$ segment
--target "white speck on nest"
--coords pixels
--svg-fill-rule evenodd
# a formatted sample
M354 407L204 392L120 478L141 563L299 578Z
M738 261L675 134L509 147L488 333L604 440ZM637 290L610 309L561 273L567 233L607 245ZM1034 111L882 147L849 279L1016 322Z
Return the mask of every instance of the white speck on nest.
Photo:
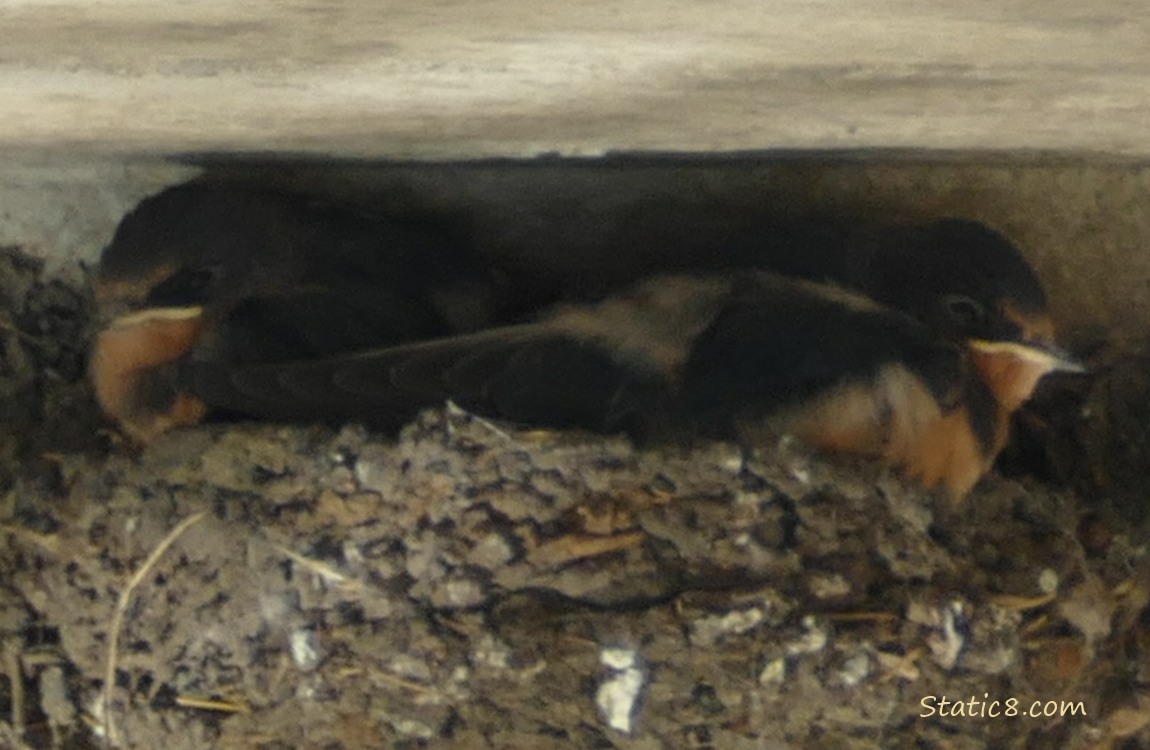
M766 614L764 609L756 607L746 609L734 610L721 615L708 616L699 618L692 623L690 631L690 639L693 645L706 647L714 644L717 640L726 635L743 633L753 628L765 620Z
M720 461L721 468L731 473L737 473L743 469L744 463L744 457L741 451L733 450L724 454Z
M933 659L941 667L948 670L954 668L966 641L958 629L958 622L963 613L963 603L956 600L940 610L940 632L933 633L927 640Z
M786 653L791 656L795 656L803 654L817 653L827 646L829 638L827 630L819 625L816 619L812 615L803 617L802 624L806 631L802 636L786 645Z
M496 669L508 669L510 665L511 653L509 647L502 641L489 634L484 634L477 641L472 649L471 658L475 664Z
M761 671L758 679L760 684L764 686L773 685L780 685L784 683L786 678L786 659L783 657L779 657L768 662Z
M633 649L618 647L606 647L600 651L600 662L611 670L611 674L601 683L596 693L595 700L605 723L613 729L630 735L634 728L636 709L645 681L645 671L637 665L637 655Z
M425 740L432 738L435 733L431 726L423 722L411 719L395 719L390 722L397 732L407 736Z
M316 668L320 661L320 655L318 638L315 632L309 629L303 628L292 632L290 638L290 648L293 660L296 665L301 671L308 672Z
M811 482L811 474L808 466L801 464L795 463L788 468L788 472L793 479L805 485L809 485Z
M845 687L854 687L860 684L871 673L870 660L867 654L863 652L854 655L848 658L842 666L837 675L840 683Z
M452 606L461 608L470 606L480 603L483 597L483 593L478 585L473 581L466 579L453 579L448 581L445 587L447 602Z
M844 596L850 593L851 589L850 582L840 574L813 574L808 581L808 588L817 599L827 599Z
M1044 568L1040 573L1038 577L1038 584L1040 591L1044 594L1052 594L1057 591L1060 581L1058 573L1050 568Z
M622 647L608 647L602 649L600 653L600 661L603 665L615 670L622 670L630 668L634 666L636 657L636 653L633 649Z

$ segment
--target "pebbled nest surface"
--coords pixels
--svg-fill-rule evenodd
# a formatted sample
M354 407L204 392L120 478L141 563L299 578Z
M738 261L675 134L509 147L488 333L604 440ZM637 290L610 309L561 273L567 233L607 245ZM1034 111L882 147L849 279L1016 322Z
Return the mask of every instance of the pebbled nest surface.
M0 252L0 560L0 746L16 748L596 748L1137 748L1150 746L1150 567L1146 505L1150 392L1144 360L1096 355L1093 377L1050 384L1027 413L1002 473L989 476L961 507L949 507L867 462L826 460L784 440L749 452L724 442L640 449L622 439L518 430L446 407L425 413L397 437L360 430L249 424L213 425L173 433L142 451L124 443L99 419L82 378L91 304L85 292L44 279L37 263L11 248Z

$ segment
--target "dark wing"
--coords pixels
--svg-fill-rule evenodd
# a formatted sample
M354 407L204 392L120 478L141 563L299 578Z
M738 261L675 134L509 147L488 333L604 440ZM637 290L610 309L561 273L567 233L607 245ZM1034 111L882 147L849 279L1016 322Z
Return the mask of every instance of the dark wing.
M726 428L734 417L763 417L804 403L843 385L873 383L885 366L901 366L915 376L944 407L955 398L966 379L966 362L960 349L938 338L918 321L852 293L824 285L795 282L762 273L746 286L696 339L682 374L683 412L691 420Z
M963 350L939 340L915 320L840 289L754 272L733 277L717 277L724 292L716 306L702 305L697 325L658 326L670 313L659 307L653 316L641 306L659 296L641 293L625 303L610 302L566 311L543 322L308 362L239 366L208 362L191 365L187 388L213 408L282 420L358 421L386 427L398 426L418 409L450 399L468 410L532 426L584 428L604 432L650 433L672 426L712 427L729 435L737 419L763 417L802 406L844 385L875 387L881 402L885 368L896 367L918 380L943 410L968 393L968 367ZM658 288L670 288L683 279L670 277ZM665 356L681 344L682 358ZM705 289L707 283L691 283L684 288Z
M188 390L216 409L252 416L292 421L359 422L386 428L399 426L421 408L451 400L468 410L533 426L584 428L602 432L643 432L652 422L663 418L671 386L667 375L647 365L623 361L607 348L544 325L525 325L309 362L240 366L205 361L189 365L183 376Z
M101 256L96 283L108 305L107 318L142 308L197 305L207 308L207 329L215 333L201 357L260 362L310 358L460 333L491 325L497 316L499 280L476 260L467 242L436 227L418 226L289 193L238 184L192 181L147 198L122 220L113 239Z

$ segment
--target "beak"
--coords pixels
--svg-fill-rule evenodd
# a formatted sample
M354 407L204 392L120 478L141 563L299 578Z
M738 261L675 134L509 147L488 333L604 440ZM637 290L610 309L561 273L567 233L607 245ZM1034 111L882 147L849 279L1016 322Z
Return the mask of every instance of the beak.
M204 309L200 306L150 308L118 316L109 324L108 328L122 330L146 324L152 324L169 322L175 323L202 318Z
M1064 350L1052 343L1034 341L1028 342L974 340L969 343L974 349L989 354L1008 354L1041 367L1047 372L1085 373L1088 371L1085 365Z
M1086 365L1063 349L1055 345L1051 344L1044 346L1044 351L1053 358L1053 362L1054 366L1052 371L1081 374L1089 372Z

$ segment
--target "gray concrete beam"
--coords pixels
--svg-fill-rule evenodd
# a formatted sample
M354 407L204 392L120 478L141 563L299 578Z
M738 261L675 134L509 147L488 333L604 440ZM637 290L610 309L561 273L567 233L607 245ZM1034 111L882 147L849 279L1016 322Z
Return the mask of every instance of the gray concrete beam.
M843 0L605 1L569 2L444 0L435 2L208 0L159 4L134 0L37 2L10 0L0 7L0 149L13 159L41 150L149 154L194 151L290 151L374 157L427 158L599 154L614 150L725 151L750 149L899 147L1086 150L1135 155L1150 155L1150 14L1141 2L1053 0Z

